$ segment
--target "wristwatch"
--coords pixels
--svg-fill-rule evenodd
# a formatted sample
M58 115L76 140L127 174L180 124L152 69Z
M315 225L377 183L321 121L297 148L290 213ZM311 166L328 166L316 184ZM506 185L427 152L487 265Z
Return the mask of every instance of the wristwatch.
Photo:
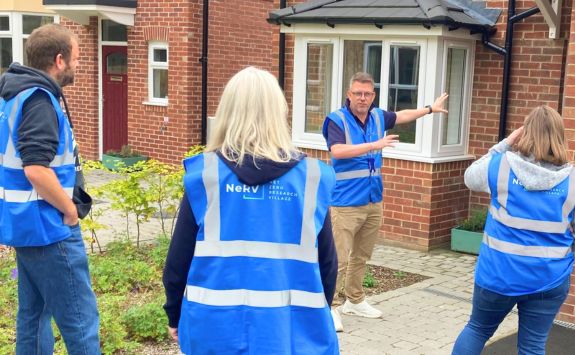
M425 108L428 108L429 112L427 113L429 114L433 113L432 106L430 105L426 105Z

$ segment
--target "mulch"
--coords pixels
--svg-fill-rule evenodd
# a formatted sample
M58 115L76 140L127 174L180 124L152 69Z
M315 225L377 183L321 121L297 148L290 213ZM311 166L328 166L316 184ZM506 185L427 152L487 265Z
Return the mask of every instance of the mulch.
M385 292L408 286L420 282L429 278L429 277L421 275L388 268L380 266L368 265L368 269L375 280L375 285L372 287L368 287L364 286L364 290L367 296L376 295Z

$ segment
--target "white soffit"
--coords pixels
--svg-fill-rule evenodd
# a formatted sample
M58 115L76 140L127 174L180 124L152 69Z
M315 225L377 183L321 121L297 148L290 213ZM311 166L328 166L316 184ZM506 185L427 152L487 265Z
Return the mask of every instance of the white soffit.
M127 26L134 26L134 19L136 12L136 8L128 8L97 5L43 5L48 9L53 11L64 17L68 18L77 23L83 25L88 25L91 16L96 16L100 18L108 19Z

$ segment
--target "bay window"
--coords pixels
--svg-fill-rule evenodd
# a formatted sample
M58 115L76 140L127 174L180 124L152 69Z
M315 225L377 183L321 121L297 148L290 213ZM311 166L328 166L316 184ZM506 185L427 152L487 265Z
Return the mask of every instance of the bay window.
M298 33L295 38L292 125L292 136L295 144L300 147L325 150L326 146L321 131L324 119L331 112L341 107L345 101L350 78L358 71L369 72L374 78L376 96L373 103L384 110L393 111L421 108L432 103L444 91L450 95L446 104L449 114L435 113L408 124L397 125L387 134L398 134L400 142L396 147L383 149L383 156L428 162L466 159L468 128L472 66L474 40L456 40L434 36L383 36L368 35L354 36L347 32L336 36L322 33L313 37Z

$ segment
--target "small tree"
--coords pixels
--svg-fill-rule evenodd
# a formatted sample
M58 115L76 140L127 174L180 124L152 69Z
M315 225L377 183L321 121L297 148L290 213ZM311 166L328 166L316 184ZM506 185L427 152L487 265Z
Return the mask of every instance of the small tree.
M151 205L152 197L142 185L143 178L147 173L145 169L145 162L139 162L132 167L128 168L121 168L119 171L121 178L110 182L103 187L104 195L108 197L112 203L112 208L121 211L122 215L126 218L126 229L128 238L130 237L129 228L129 217L132 213L135 217L137 230L136 246L139 247L141 223L148 221L157 209Z
M90 243L91 252L94 253L94 244L96 244L100 253L102 253L102 249L97 234L98 230L109 228L105 225L99 223L99 218L103 215L103 210L98 208L97 209L94 203L89 213L81 222L81 228L83 232L90 232L90 237L88 240ZM103 169L101 162L95 161L82 161L83 171L86 173L96 170ZM85 190L90 194L93 199L102 196L102 190L96 187L92 187L85 183Z

